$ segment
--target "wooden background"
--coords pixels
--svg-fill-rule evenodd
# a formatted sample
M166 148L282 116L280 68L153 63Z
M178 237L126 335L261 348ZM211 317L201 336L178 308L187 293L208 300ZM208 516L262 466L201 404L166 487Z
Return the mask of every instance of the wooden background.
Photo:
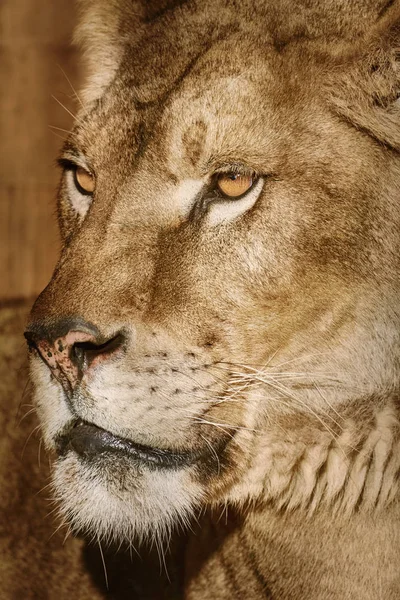
M77 50L71 46L72 31L76 18L74 0L0 0L0 300L34 296L45 286L51 274L59 251L58 234L55 216L55 195L59 174L55 164L55 159L66 134L49 126L69 130L73 119L52 96L53 95L73 113L77 105L66 75L76 89L79 85Z

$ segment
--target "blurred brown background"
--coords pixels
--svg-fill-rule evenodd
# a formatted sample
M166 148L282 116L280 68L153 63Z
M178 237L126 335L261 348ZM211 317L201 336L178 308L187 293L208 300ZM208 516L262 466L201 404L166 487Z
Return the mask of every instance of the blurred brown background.
M58 255L58 234L55 216L55 193L59 176L54 162L66 133L61 129L70 130L73 119L52 96L53 95L73 113L77 110L77 103L66 76L75 88L79 88L77 49L70 44L76 16L74 0L0 0L0 300L34 296L46 285ZM51 130L50 126L61 128Z

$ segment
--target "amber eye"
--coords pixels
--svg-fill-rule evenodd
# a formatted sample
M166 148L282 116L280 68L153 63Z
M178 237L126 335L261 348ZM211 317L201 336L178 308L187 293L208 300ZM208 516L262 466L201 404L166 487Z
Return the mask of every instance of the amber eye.
M93 175L83 168L78 166L74 172L74 181L77 188L80 193L85 195L89 195L93 194L95 187L95 179Z
M246 175L234 173L223 173L218 176L217 180L217 184L218 188L225 196L233 198L238 197L244 194L252 187L253 183L253 177L249 175Z

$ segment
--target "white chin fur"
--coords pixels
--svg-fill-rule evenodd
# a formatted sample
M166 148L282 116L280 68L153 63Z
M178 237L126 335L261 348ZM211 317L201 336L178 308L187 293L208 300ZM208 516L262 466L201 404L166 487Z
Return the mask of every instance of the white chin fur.
M138 468L133 464L129 464L129 459L118 460L118 465L113 465L113 457L106 457L95 464L86 464L71 452L66 457L57 461L53 473L53 484L56 497L59 502L61 515L74 530L81 530L97 539L103 539L109 542L140 542L149 540L166 541L173 527L187 525L201 498L201 491L199 486L193 482L188 470L149 470L145 468Z

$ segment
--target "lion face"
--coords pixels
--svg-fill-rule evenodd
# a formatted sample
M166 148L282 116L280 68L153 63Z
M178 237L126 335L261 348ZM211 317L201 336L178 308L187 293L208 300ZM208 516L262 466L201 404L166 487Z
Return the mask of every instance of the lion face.
M239 502L285 492L290 488L291 463L308 440L328 453L338 439L347 452L362 430L338 423L337 413L351 424L362 399L391 384L394 367L391 311L397 296L393 263L393 230L398 221L393 201L398 168L397 155L337 116L332 99L335 77L342 77L331 55L326 58L303 42L281 49L253 23L199 36L195 16L176 16L181 28L161 29L159 20L146 25L137 43L127 43L111 68L112 77L98 97L87 102L62 152L59 212L64 249L52 279L33 307L27 335L32 347L32 371L46 446L55 452L54 486L63 514L75 527L114 537L163 535L177 522L185 523L200 505L232 501ZM276 469L287 478L276 484ZM362 404L366 422L373 413Z

